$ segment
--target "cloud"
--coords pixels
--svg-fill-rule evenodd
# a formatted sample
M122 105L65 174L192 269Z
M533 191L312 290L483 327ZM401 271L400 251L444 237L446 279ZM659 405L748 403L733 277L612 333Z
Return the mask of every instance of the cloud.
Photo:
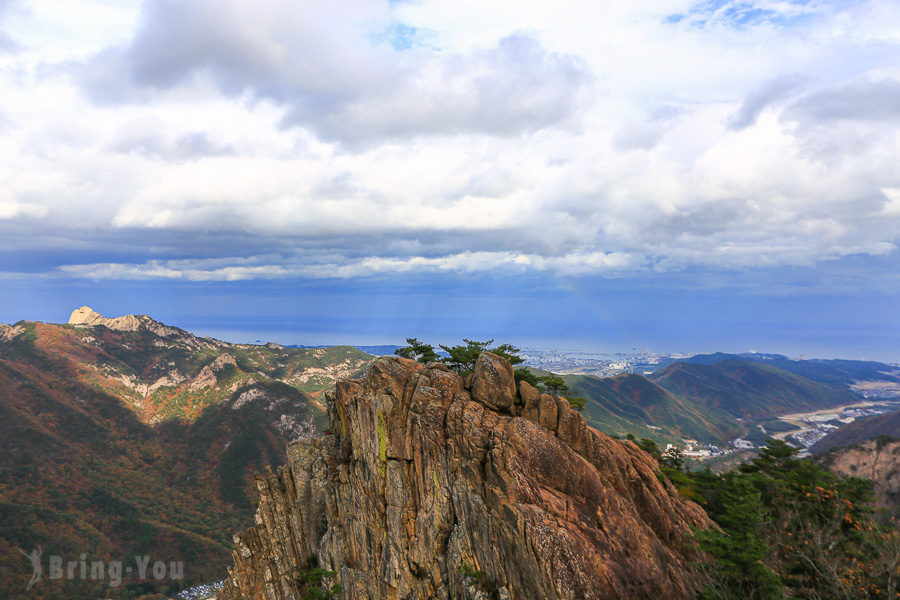
M846 121L865 123L882 122L900 122L900 79L882 79L880 80L861 80L827 88L806 95L798 99L785 109L781 116L782 120L806 128Z
M833 164L847 160L860 161L861 157L871 156L868 160L877 160L879 164L895 142L900 120L900 80L892 78L874 80L866 78L820 88L795 100L782 111L779 119L798 140L802 150L810 155Z
M641 121L631 121L622 126L615 134L612 141L612 146L616 151L624 152L635 150L650 150L656 147L662 139L666 132L670 130L676 123L678 118L684 114L685 108L673 105L663 105L654 110L647 118Z
M68 65L77 82L96 103L113 105L134 102L148 102L163 92L208 82L227 95L274 101L284 109L282 127L304 127L324 140L358 144L387 139L405 139L418 136L478 133L501 136L513 136L558 126L571 127L592 97L592 78L584 64L573 56L547 51L537 40L522 32L508 35L492 46L461 53L408 45L377 44L361 33L364 18L376 21L390 18L379 3L354 3L356 23L347 18L348 2L322 4L269 0L251 5L241 2L151 0L145 3L141 27L129 44L105 49L81 65Z
M234 153L233 149L225 143L213 141L206 132L194 131L175 136L171 135L162 121L154 117L141 117L122 124L114 134L109 147L115 153L131 153L150 158L158 158L171 161L196 160L202 158L228 156Z
M628 124L615 133L612 143L613 148L620 151L639 150L649 150L655 147L659 142L665 132L665 128L661 125L657 123L650 123L634 122Z
M38 206L31 204L0 199L0 220L7 219L11 219L22 216L29 217L43 217L49 210L43 206Z
M266 262L266 257L196 260L149 261L141 264L105 263L60 266L57 270L67 276L97 280L137 280L174 279L188 281L234 281L300 278L323 279L342 279L414 273L463 273L545 271L562 276L604 273L614 276L628 273L643 262L642 258L623 254L595 252L562 257L547 257L510 252L464 252L432 258L420 256L398 257L370 256L352 259L342 258L335 262L320 261L304 262L298 257L275 264Z
M787 98L805 84L805 79L797 73L781 75L768 81L761 87L747 96L739 108L727 118L726 125L733 130L739 130L744 129L755 124L762 111L774 103Z
M15 52L19 48L19 44L15 42L11 36L5 31L4 22L7 16L16 6L20 4L20 0L0 0L0 54Z
M528 274L630 281L693 282L699 272L710 281L746 277L761 281L773 269L814 271L858 257L896 257L900 238L898 147L896 45L885 34L885 13L847 12L822 2L806 7L758 1L751 6L816 18L808 21L742 20L733 3L705 4L706 24L665 23L663 3L620 4L591 15L576 5L478 3L333 3L153 0L100 13L120 24L99 41L51 10L21 25L45 30L0 73L6 91L3 113L14 125L0 134L0 243L33 271L119 281L293 281L336 278L398 281L409 274L434 274L450 285L460 273ZM64 34L78 29L76 49ZM56 64L52 77L41 65Z

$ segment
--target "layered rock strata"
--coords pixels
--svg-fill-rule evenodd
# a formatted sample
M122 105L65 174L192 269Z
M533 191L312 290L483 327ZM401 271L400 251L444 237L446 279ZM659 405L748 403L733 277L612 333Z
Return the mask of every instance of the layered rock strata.
M660 477L654 461L631 442L613 439L587 426L584 418L562 399L542 394L525 382L516 390L509 363L487 352L479 358L474 376L464 379L437 363L424 366L401 358L380 358L362 379L341 381L328 397L331 434L288 446L288 466L258 478L259 504L255 526L235 538L234 564L222 594L225 599L295 600L303 597L295 577L313 563L333 571L346 599L626 599L651 598L655 600L694 598L689 529L711 525L702 508L680 497L672 485Z

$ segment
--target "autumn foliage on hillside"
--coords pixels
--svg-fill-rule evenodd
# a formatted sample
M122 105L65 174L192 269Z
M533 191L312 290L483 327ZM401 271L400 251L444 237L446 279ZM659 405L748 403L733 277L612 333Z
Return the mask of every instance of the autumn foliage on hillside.
M129 598L151 593L170 593L188 584L223 579L232 544L231 535L251 523L255 493L254 473L284 463L286 443L291 436L314 434L323 412L298 386L318 384L303 375L319 361L323 374L333 356L277 347L238 347L190 337L183 339L164 338L145 330L127 332L21 322L24 332L0 344L0 598ZM184 580L136 581L132 578L111 589L106 581L51 581L46 577L25 594L32 568L20 552L40 548L45 558L54 555L77 561L83 552L89 560L120 561L130 566L139 555L166 561L184 561ZM348 352L344 359L348 370L358 364L359 357ZM282 375L292 386L269 375Z
M664 474L677 486L682 494L700 503L720 528L697 531L696 544L710 559L700 564L704 585L701 600L778 600L784 598L870 600L900 597L900 533L893 524L879 517L872 508L873 495L871 482L857 477L838 477L810 460L796 458L797 451L782 441L771 440L758 456L738 469L721 475L714 475L709 469L692 473L683 473L677 455L661 454L651 440L640 440L639 445L659 458Z

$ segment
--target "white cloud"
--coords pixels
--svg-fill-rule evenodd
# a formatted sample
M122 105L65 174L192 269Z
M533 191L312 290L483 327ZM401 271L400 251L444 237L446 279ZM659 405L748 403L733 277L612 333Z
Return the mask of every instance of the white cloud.
M46 207L16 202L0 200L0 219L9 219L20 216L41 217L45 215L47 211Z
M78 11L58 15L35 2L0 23L9 32L15 24L17 51L0 56L4 101L0 145L0 234L3 245L102 246L124 236L135 241L130 255L59 267L72 276L102 278L242 279L376 276L384 273L534 271L564 276L627 276L701 269L712 272L822 265L853 255L893 255L900 240L900 217L895 190L900 189L900 40L895 37L900 17L894 3L870 0L845 7L836 3L748 2L763 12L743 15L688 1L662 0L588 10L583 2L531 3L342 1L337 3L149 0L142 5L78 0ZM245 245L247 255L210 265L208 257L233 257Z
M485 133L508 136L560 125L572 126L591 98L590 77L578 58L546 51L538 41L516 31L497 40L494 46L465 53L419 47L402 52L365 34L367 29L391 19L389 8L381 2L300 3L284 0L266 0L250 4L241 0L181 2L150 0L144 3L141 26L130 43L105 49L81 65L71 65L75 78L95 101L105 104L149 102L160 93L202 80L211 82L226 94L268 99L284 107L282 127L304 126L326 140L355 144L433 134Z
M151 261L140 264L106 263L60 266L58 271L67 276L97 280L120 279L141 280L164 279L179 279L187 281L233 281L259 279L316 278L333 278L342 279L387 274L418 273L476 273L498 271L510 272L545 271L564 276L601 272L617 276L627 273L637 267L643 267L642 258L618 253L592 253L550 258L509 252L466 252L433 258L417 256L400 258L371 256L356 259L341 257L336 262L318 261L305 263L297 258L275 264L267 263L266 257L196 260Z

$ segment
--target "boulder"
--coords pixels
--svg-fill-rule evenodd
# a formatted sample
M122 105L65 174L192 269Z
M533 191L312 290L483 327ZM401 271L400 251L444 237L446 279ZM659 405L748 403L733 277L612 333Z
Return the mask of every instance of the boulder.
M519 394L522 401L522 408L520 416L533 422L540 424L539 419L539 406L541 395L539 391L526 381L521 381L519 385Z
M512 407L515 399L515 381L513 369L509 362L501 357L489 352L484 352L477 359L471 387L472 398L492 410L504 410Z
M540 395L539 412L540 415L538 423L543 427L553 432L557 431L558 415L559 411L557 407L557 403L553 396L546 394Z

